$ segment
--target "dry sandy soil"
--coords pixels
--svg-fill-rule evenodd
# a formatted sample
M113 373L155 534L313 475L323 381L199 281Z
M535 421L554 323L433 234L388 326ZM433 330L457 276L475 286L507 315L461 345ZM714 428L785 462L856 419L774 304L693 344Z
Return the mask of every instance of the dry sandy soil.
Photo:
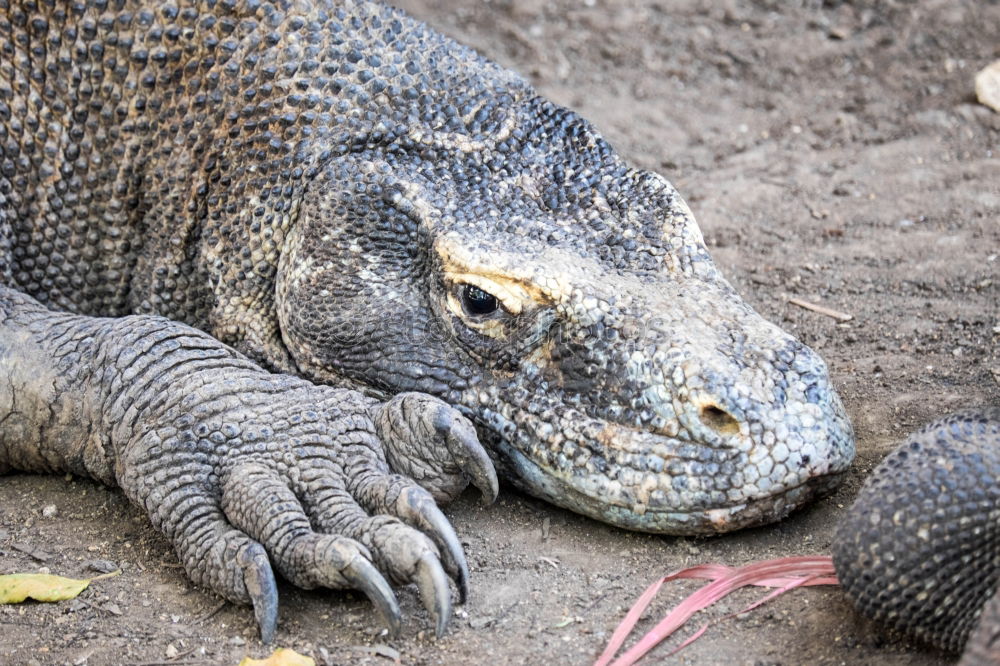
M631 0L473 1L404 0L406 10L531 78L544 95L584 113L630 160L668 176L688 199L718 263L741 293L758 309L825 355L856 428L859 457L839 492L777 525L704 541L627 533L569 513L506 489L497 505L483 509L470 493L447 511L464 539L472 568L473 595L444 639L434 641L413 589L400 592L407 619L402 639L388 639L368 603L354 595L281 589L283 608L277 643L314 655L320 663L425 663L587 663L595 659L628 606L650 581L672 569L705 561L740 563L786 555L828 553L834 526L869 472L902 436L933 416L958 408L1000 401L1000 115L974 103L973 73L1000 55L1000 5L994 0L883 2ZM120 494L85 480L14 475L0 482L0 559L3 571L39 569L85 577L93 560L111 560L125 574L96 584L75 602L0 608L0 663L141 664L236 664L244 654L263 655L249 612L190 586L167 543ZM795 592L745 618L727 621L673 660L693 664L943 664L950 659L859 619L838 591L815 588ZM647 628L694 584L668 585L640 625ZM854 315L846 323L789 305L788 297L804 298ZM749 593L722 607L733 611L755 595ZM648 662L666 661L667 649L659 648Z

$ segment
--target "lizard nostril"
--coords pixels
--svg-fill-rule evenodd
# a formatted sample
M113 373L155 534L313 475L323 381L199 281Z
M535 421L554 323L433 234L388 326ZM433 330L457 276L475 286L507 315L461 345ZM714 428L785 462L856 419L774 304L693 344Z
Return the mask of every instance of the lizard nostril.
M723 435L733 435L739 433L739 424L737 420L727 412L715 405L706 405L701 408L699 416L703 423L710 428Z

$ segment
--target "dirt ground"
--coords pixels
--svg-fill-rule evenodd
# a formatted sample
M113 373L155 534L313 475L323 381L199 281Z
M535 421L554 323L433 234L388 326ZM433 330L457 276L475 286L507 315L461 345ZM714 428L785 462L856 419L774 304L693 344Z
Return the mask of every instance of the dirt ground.
M1000 56L1000 3L985 0L902 2L627 0L486 1L405 0L406 10L531 78L543 94L584 114L629 158L672 179L696 214L717 262L746 300L825 356L857 430L858 458L840 491L780 524L707 540L655 537L614 529L505 489L497 505L483 509L469 493L448 510L472 565L473 594L444 639L434 641L414 590L400 592L407 619L402 639L388 639L368 603L356 595L282 589L282 614L277 643L313 655L319 663L424 664L591 663L630 604L651 580L678 567L709 561L737 564L785 555L828 553L834 526L870 470L907 431L948 410L1000 401L1000 115L974 103L974 72ZM14 475L0 481L0 567L5 572L47 569L65 575L89 577L94 560L108 560L123 568L124 575L96 583L75 602L0 607L0 662L12 664L236 664L244 654L263 655L250 612L190 586L166 542L120 494L85 480ZM764 666L800 664L943 664L950 659L859 619L838 591L816 588L794 592L751 615L719 625L670 663ZM670 584L639 626L646 629L696 584ZM845 323L790 305L789 297L806 299L854 315ZM733 611L757 595L748 593L721 607ZM647 662L668 661L662 646Z

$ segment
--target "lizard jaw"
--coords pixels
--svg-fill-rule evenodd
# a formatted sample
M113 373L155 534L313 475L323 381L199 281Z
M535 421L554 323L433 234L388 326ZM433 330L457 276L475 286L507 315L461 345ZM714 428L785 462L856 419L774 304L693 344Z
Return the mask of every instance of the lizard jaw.
M808 477L797 485L766 495L727 505L688 509L652 506L630 500L624 495L614 497L608 494L595 495L582 489L587 486L596 487L601 483L588 483L587 478L566 483L549 471L545 471L514 448L500 444L498 450L502 458L501 466L506 476L519 490L544 499L566 509L621 528L644 532L679 536L714 535L777 522L796 510L832 493L841 483L844 471L831 472Z
M684 432L671 436L598 420L571 409L560 412L563 422L575 424L575 441L568 441L563 433L553 438L551 424L518 410L488 411L479 415L483 440L492 449L497 465L517 488L568 509L626 529L676 535L717 534L780 520L794 510L835 489L854 457L853 432L834 393L824 408L826 418L816 419L809 428L787 429L792 416L776 412L768 419L781 423L784 439L765 445L761 437L739 432L723 437L696 437Z

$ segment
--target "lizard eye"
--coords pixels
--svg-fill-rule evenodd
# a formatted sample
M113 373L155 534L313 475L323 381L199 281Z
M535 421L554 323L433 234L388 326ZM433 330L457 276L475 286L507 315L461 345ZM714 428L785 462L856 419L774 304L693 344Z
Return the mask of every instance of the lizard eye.
M461 288L461 295L462 305L466 313L471 316L482 316L489 315L497 311L500 307L498 299L493 295L474 285L466 284Z

